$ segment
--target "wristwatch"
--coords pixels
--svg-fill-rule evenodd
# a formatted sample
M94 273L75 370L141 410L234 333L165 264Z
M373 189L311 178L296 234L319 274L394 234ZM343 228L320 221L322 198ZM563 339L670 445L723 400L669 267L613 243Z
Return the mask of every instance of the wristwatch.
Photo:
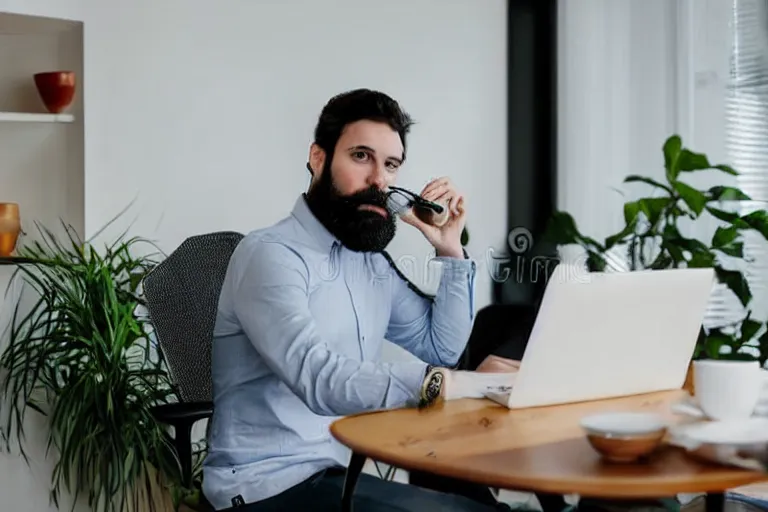
M446 379L445 369L431 366L427 366L424 379L422 384L418 409L422 409L432 405L438 401L442 394L443 387Z

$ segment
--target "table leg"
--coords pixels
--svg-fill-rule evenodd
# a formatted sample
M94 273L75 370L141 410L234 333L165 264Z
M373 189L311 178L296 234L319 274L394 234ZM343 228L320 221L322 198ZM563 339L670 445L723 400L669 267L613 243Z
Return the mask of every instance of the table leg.
M342 512L353 512L353 496L355 487L366 460L366 456L355 453L353 453L351 457L350 462L347 468L345 479L342 492Z
M725 493L708 493L705 498L705 512L724 512L725 508Z
M560 512L566 509L568 505L562 495L551 494L547 493L535 493L535 495L538 500L543 512Z

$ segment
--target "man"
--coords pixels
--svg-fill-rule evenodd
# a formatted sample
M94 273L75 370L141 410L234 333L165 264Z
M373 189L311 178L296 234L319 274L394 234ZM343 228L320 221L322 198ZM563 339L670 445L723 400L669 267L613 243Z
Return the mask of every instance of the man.
M220 296L213 346L214 415L210 425L209 452L204 465L204 494L217 510L255 511L268 510L338 510L344 474L350 452L331 437L328 426L341 415L408 406L435 400L439 394L448 399L464 396L455 383L462 373L446 369L456 366L468 340L473 320L473 300L476 263L465 256L460 240L466 214L464 198L446 177L432 181L421 191L424 198L445 203L452 217L439 228L422 222L411 212L402 219L419 230L433 246L442 265L442 278L434 298L425 296L399 274L384 250L395 234L397 221L387 207L387 192L406 159L406 137L412 121L393 99L376 91L356 90L333 97L321 112L307 164L313 178L307 193L298 198L291 214L273 226L249 233L234 251ZM467 498L361 475L354 495L358 510L453 510L488 511L497 509ZM402 346L421 360L416 362L384 363L378 360L384 338Z

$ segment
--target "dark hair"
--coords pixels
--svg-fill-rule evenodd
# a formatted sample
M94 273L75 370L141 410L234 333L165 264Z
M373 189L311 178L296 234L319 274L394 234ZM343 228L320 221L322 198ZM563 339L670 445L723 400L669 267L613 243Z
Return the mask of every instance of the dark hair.
M327 102L322 111L315 129L314 136L315 142L326 152L328 160L332 160L334 149L346 125L361 120L368 120L386 123L399 134L403 147L403 159L405 159L406 137L413 123L411 118L394 99L381 92L368 89L357 89L336 95Z

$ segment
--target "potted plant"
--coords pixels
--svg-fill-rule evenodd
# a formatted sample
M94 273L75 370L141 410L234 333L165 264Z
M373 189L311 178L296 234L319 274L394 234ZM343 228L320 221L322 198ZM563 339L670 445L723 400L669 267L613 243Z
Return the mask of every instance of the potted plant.
M14 278L22 281L32 295L28 305L21 299L16 302L7 345L0 355L0 389L7 403L0 429L8 451L14 438L26 460L24 437L25 416L31 410L46 416L48 449L54 451L51 498L57 507L62 491L87 496L89 509L104 511L120 510L151 511L173 508L168 487L180 478L178 462L165 429L153 416L152 407L170 401L173 393L164 362L148 338L148 320L141 312L142 299L137 290L142 276L155 264L152 255L136 255L136 245L147 242L138 238L120 239L98 251L90 242L84 242L66 225L62 238L39 226L40 240L18 248L17 256L0 258L0 264L15 266Z
M714 327L701 330L694 357L736 360L759 360L761 366L768 358L768 331L758 336L765 324L752 318L748 309L752 300L750 286L738 263L745 260L743 234L753 230L768 240L768 215L764 209L745 214L738 213L739 208L726 208L752 199L736 186L714 186L701 191L685 181L692 173L710 170L737 177L737 171L728 165L710 163L707 156L684 147L679 135L672 135L663 145L665 178L662 182L646 176L632 175L626 177L623 183L640 183L649 187L652 194L625 203L623 208L624 228L600 242L580 232L572 216L566 212L557 212L552 216L546 232L546 239L557 245L578 245L585 252L589 271L602 271L608 268L608 253L616 251L624 255L629 270L698 267L713 267L717 280L734 294L745 309L745 315L735 323L724 320ZM682 224L700 219L707 214L721 222L710 240L701 240L688 236Z

